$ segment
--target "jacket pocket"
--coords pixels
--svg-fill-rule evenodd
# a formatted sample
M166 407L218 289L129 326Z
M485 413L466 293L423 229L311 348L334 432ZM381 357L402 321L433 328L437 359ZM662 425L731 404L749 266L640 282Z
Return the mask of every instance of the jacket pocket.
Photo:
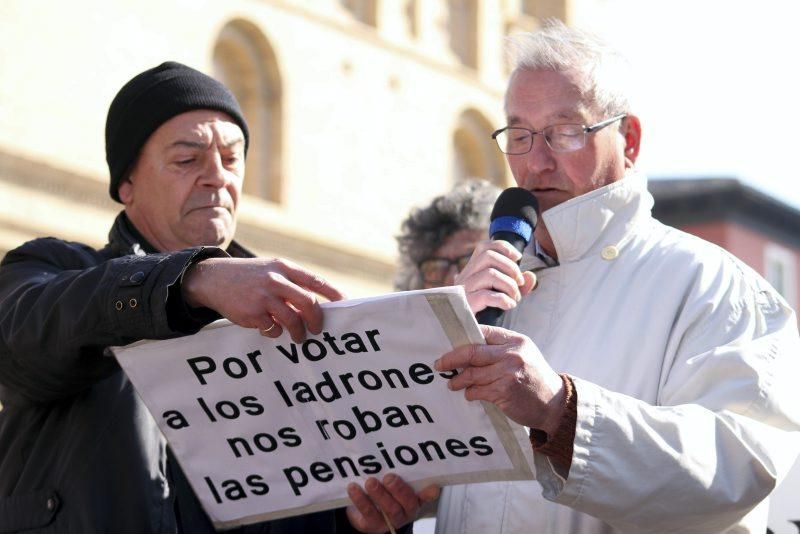
M42 491L4 497L0 497L0 533L22 531L47 526L54 518L60 507L60 500L56 491L52 490L40 490Z

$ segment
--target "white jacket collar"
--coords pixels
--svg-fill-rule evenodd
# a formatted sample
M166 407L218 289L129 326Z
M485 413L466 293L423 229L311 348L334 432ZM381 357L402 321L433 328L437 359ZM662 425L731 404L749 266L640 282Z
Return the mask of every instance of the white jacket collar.
M608 259L614 259L606 256L619 253L627 240L635 221L644 216L649 216L653 205L653 197L647 190L645 177L634 171L629 171L623 179L567 201L544 212L542 216L552 239L560 263L579 260L589 254L601 254Z

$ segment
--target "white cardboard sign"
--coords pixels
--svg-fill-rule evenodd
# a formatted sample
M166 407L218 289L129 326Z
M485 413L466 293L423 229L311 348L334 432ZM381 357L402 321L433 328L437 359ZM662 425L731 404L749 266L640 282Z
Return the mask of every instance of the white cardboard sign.
M462 392L452 392L445 386L452 374L433 371L433 361L456 345L484 342L460 287L390 294L374 298L324 304L324 332L296 344L285 334L274 340L222 320L191 336L163 341L146 341L112 349L171 446L197 496L218 529L348 505L346 484L395 471L418 490L430 483L446 484L533 478L533 459L525 432L488 403L466 402Z

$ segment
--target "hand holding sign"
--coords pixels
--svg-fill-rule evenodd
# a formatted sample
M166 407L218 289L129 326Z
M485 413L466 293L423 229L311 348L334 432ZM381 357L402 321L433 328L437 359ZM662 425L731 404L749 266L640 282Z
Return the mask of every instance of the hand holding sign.
M320 277L293 263L283 259L243 258L210 258L197 263L188 270L182 284L183 298L189 306L213 309L232 322L246 328L258 328L268 337L276 338L280 336L285 325L294 341L298 342L304 340L306 327L312 333L319 333L322 328L322 313L316 295L320 295L332 301L343 299L343 294Z
M355 528L366 533L382 533L386 531L387 521L394 527L400 527L416 519L419 510L422 505L437 499L440 493L440 488L436 485L431 485L416 494L411 486L404 481L396 474L390 473L384 477L382 483L373 477L366 480L363 490L357 483L348 484L347 493L353 503L347 510L348 519Z
M454 391L463 390L466 400L484 400L498 406L507 417L522 425L542 430L552 435L555 431L564 409L564 391L562 379L548 364L537 347L527 336L498 327L479 325L487 343L461 346L442 356L434 365L438 371L463 370L449 382L448 387Z

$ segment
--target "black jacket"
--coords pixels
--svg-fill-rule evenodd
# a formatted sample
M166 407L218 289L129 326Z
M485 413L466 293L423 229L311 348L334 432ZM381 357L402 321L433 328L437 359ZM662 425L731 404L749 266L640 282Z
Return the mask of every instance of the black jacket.
M105 347L146 339L161 339L193 333L218 316L209 309L191 315L180 298L180 279L188 266L203 258L228 255L216 247L202 247L167 253L155 253L122 213L117 218L109 234L109 243L101 250L52 238L35 239L8 253L0 264L0 425L0 532L17 531L65 532L198 533L214 531L175 461L170 460L166 443L154 421L114 359L105 353ZM232 532L352 532L341 509L240 528ZM227 250L233 256L252 256L234 242Z

